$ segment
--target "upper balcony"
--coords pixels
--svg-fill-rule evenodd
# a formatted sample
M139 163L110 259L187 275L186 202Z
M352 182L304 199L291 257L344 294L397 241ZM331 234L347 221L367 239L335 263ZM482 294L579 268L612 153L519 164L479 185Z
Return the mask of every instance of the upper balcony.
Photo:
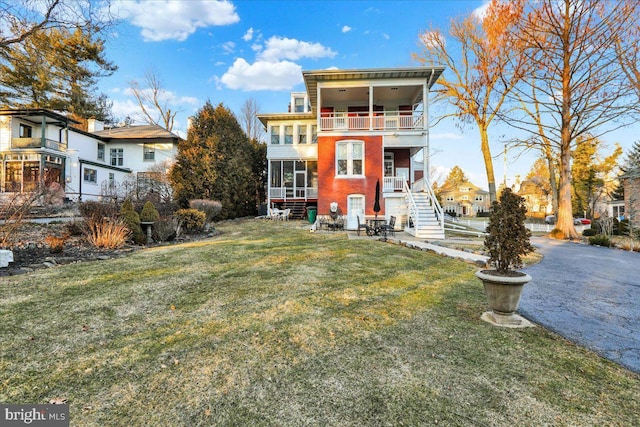
M378 111L374 112L351 112L347 113L341 112L321 112L320 125L320 131L345 130L391 131L412 130L420 130L424 129L424 117L422 112L402 111L387 111L381 112Z
M46 148L57 151L65 151L67 147L66 143L64 143L45 138L11 138L11 149L33 149Z
M343 131L343 130L408 132L425 130L428 126L428 118L429 90L443 71L443 67L415 67L407 68L348 70L324 70L303 72L312 111L317 115L320 132Z

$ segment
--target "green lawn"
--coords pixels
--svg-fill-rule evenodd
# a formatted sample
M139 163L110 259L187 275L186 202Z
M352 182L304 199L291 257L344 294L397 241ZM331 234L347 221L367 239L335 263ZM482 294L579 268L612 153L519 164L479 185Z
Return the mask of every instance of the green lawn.
M336 426L515 426L640 426L640 377L539 327L521 330L495 328L478 319L486 307L480 282L473 275L474 267L459 261L374 240L349 240L343 233L310 233L299 224L248 220L219 223L220 236L206 241L139 251L121 259L64 266L0 280L0 403L45 403L54 398L68 399L72 426L201 426L209 425Z

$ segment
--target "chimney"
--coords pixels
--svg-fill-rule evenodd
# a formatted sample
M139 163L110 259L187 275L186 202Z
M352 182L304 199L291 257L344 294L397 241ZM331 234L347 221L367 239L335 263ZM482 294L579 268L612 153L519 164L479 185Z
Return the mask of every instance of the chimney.
M88 132L92 133L104 130L104 123L101 121L94 118L90 118L87 120Z

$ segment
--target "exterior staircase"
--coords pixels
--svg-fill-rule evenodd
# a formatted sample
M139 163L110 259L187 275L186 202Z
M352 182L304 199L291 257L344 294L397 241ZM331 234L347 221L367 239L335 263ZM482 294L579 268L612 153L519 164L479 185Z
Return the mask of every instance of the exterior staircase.
M409 208L409 223L404 231L418 238L431 239L445 239L444 228L444 217L442 209L432 191L418 192L412 192L405 186L404 191L407 205Z

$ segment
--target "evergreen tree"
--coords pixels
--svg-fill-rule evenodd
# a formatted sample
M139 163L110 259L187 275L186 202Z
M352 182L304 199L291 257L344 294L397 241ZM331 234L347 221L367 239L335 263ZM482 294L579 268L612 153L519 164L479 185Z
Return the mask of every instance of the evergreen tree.
M13 44L0 50L0 105L15 108L47 108L60 111L67 111L75 117L85 118L92 117L108 121L110 113L110 105L104 94L96 95L96 83L98 78L112 74L118 68L106 59L104 53L104 41L96 37L96 31L90 28L70 30L63 28L54 28L44 31L38 31L20 43Z
M443 189L451 189L456 187L460 184L464 182L468 182L468 179L461 168L456 165L451 170L441 187Z
M629 151L627 152L625 160L620 168L620 176L633 170L640 170L640 141L636 141ZM619 182L615 190L612 195L613 200L624 200L624 186L622 182Z
M222 203L221 219L232 218L257 214L256 198L256 190L260 185L256 176L257 165L259 161L263 163L266 152L258 153L262 147L249 141L232 112L221 104L214 108L208 101L194 118L186 140L180 143L176 163L172 169L170 176L178 202L183 206L188 206L189 200L196 199L218 200Z

